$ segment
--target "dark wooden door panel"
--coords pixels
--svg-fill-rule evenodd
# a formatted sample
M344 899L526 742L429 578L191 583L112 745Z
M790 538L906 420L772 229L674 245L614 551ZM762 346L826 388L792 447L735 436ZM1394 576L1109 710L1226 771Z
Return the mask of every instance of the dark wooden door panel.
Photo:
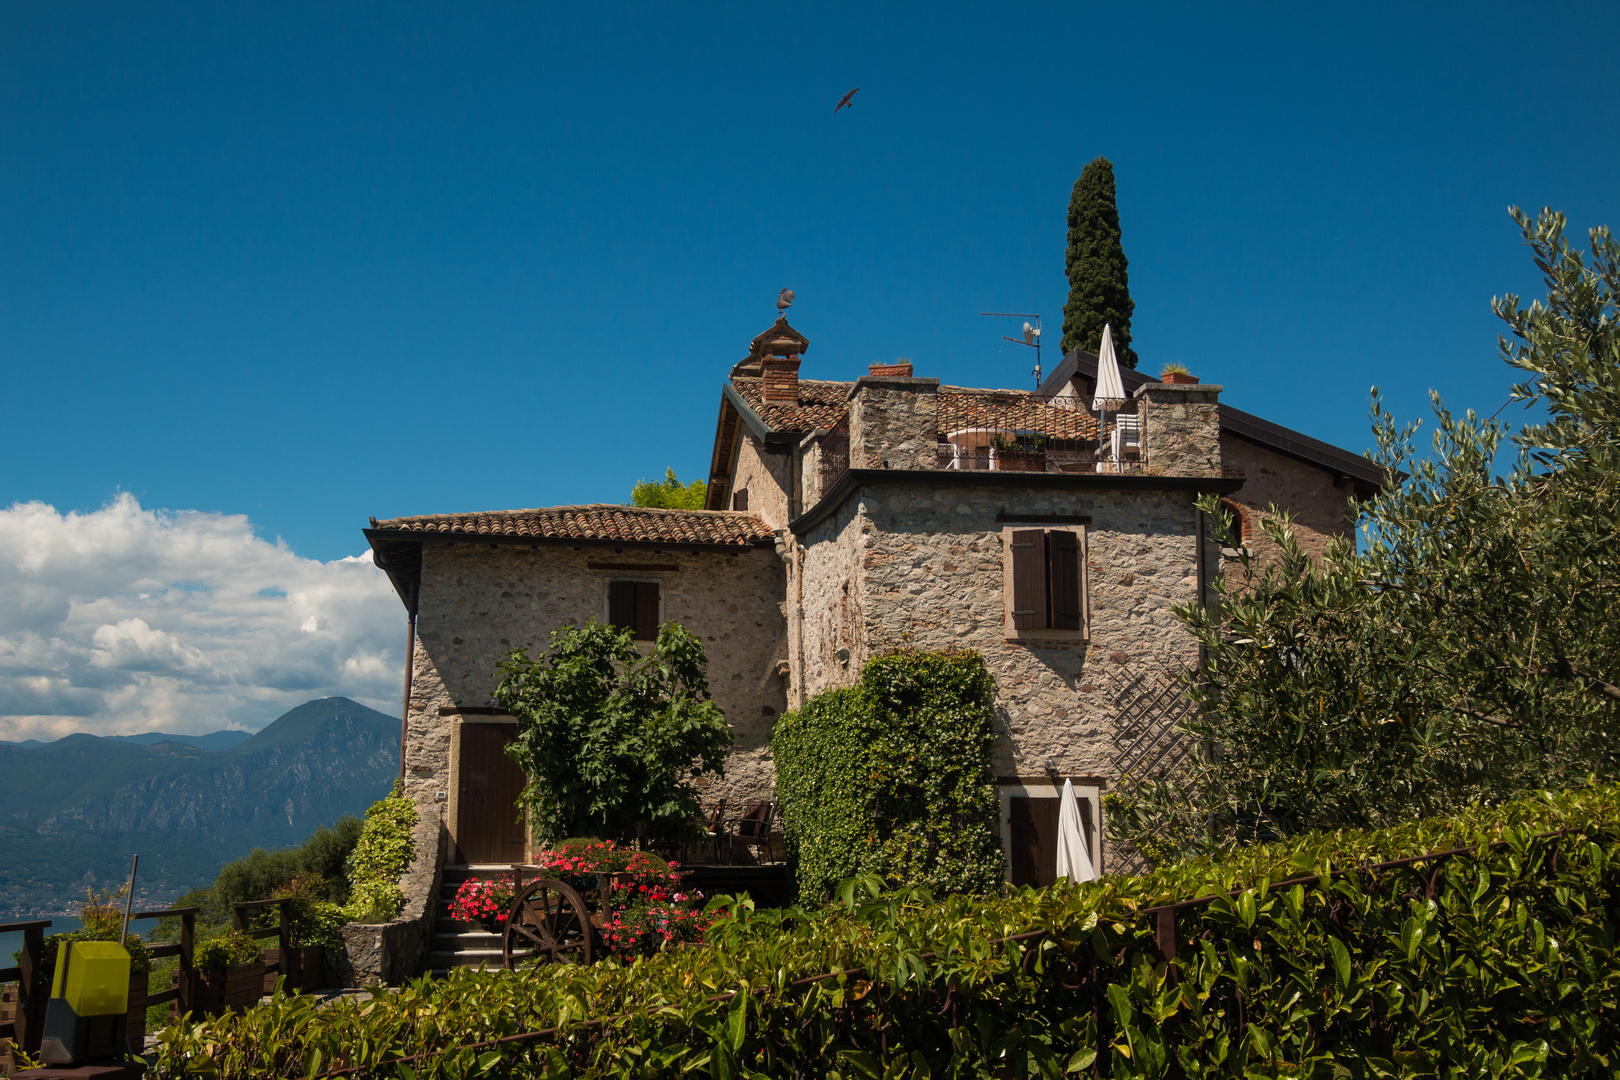
M516 803L525 784L520 768L504 753L505 746L516 738L515 724L481 724L462 724L460 743L460 781L457 838L463 861L470 863L508 863L525 861L525 830Z
M1011 879L1014 886L1028 885L1044 888L1054 883L1056 876L1056 850L1059 798L1011 797L1010 816Z

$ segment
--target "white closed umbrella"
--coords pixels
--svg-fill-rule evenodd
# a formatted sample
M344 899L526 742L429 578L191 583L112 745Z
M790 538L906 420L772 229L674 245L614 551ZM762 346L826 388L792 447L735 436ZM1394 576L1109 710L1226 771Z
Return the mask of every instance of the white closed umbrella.
M1116 411L1122 407L1127 400L1109 324L1104 327L1098 354L1097 381L1091 410L1098 412Z
M1057 842L1056 875L1078 882L1095 880L1098 876L1089 853L1087 840L1072 782L1065 780L1060 800Z
M1111 324L1105 324L1099 347L1098 358L1097 378L1092 407L1099 417L1099 459L1104 457L1103 448L1106 435L1106 413L1119 411L1127 402L1111 332Z

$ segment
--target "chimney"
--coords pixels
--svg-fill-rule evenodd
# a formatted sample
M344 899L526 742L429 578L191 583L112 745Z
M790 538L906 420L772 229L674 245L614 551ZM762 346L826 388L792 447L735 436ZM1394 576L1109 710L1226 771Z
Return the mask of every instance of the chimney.
M1224 471L1220 440L1219 385L1148 381L1135 391L1141 434L1143 463L1153 475L1195 477L1220 477Z
M762 361L762 398L767 401L781 401L796 402L798 398L798 372L801 361L797 353L782 357L765 357Z
M911 378L914 374L913 364L908 361L891 364L882 364L874 363L869 366L869 374L874 377Z
M798 401L798 373L802 355L808 348L809 341L789 325L784 316L780 316L772 327L754 339L751 344L748 360L759 364L762 381L762 398L767 401Z

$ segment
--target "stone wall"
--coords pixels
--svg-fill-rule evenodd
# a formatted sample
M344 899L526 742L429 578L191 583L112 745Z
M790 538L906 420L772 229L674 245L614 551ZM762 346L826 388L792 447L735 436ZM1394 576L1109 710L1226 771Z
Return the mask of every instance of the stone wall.
M939 428L938 413L938 379L869 376L857 379L849 398L850 468L911 470L934 468Z
M712 695L732 726L735 741L724 781L714 781L704 795L739 800L768 797L773 782L768 743L774 719L786 708L786 681L777 674L777 661L786 657L785 625L780 606L785 587L782 563L770 546L733 553L678 551L650 548L480 546L425 544L409 725L406 789L422 814L437 813L436 792L449 793L445 816L449 844L455 842L458 783L450 771L454 717L439 715L442 707L488 707L492 701L498 661L512 648L522 647L534 658L547 650L551 629L606 620L606 583L613 578L659 581L663 620L679 622L705 642Z
M1140 408L1143 446L1142 450L1144 470L1152 475L1192 477L1221 477L1222 461L1218 397L1221 387L1208 385L1148 383L1138 388L1134 395Z
M1262 523L1272 505L1290 512L1295 518L1295 533L1302 549L1315 559L1320 557L1332 536L1354 536L1354 512L1351 484L1336 485L1330 472L1231 434L1222 438L1223 461L1244 470L1244 487L1227 498L1244 509L1249 520L1248 544L1258 569L1277 555L1277 546L1263 533ZM1237 584L1241 570L1231 562L1225 571L1229 582Z
M1192 494L1131 491L1023 491L1001 488L931 488L908 485L863 486L844 510L802 539L822 581L806 576L806 680L810 691L848 683L868 655L905 645L928 649L966 648L980 651L997 681L998 737L995 754L998 775L1040 775L1050 757L1067 776L1106 776L1113 756L1111 708L1091 673L1095 666L1133 661L1140 667L1179 672L1196 661L1196 643L1171 613L1172 606L1197 599L1195 520ZM1087 576L1091 634L1089 643L1076 633L1011 639L1004 622L1003 533L1017 523L997 522L997 515L1048 518L1052 515L1086 516ZM815 643L827 636L842 602L842 580L850 578L861 627L849 670Z
M744 490L748 492L748 512L756 514L773 530L785 529L790 519L789 492L792 488L791 473L791 455L787 453L766 453L757 438L745 430L741 436L736 465L730 490L733 495ZM734 508L734 501L726 509Z
M432 940L446 850L446 837L441 804L424 808L418 805L419 820L413 834L415 849L413 859L400 883L406 902L398 919L382 924L347 923L340 929L344 946L341 952L326 951L323 982L328 986L353 987L401 984L420 975L425 967Z
M798 541L802 546L802 651L796 659L804 697L853 684L868 654L862 599L861 565L865 541L870 529L859 498L851 498ZM849 649L847 661L837 657L840 648Z

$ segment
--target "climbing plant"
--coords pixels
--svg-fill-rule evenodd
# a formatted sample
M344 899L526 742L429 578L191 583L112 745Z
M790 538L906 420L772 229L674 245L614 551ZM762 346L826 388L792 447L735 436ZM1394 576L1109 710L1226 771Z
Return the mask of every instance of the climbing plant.
M923 886L940 893L983 892L997 888L1005 873L997 825L999 805L992 769L994 684L978 653L902 651L878 657L867 663L856 686L820 694L777 722L773 735L776 789L802 900L824 897L838 880L856 874L871 874L898 885Z

